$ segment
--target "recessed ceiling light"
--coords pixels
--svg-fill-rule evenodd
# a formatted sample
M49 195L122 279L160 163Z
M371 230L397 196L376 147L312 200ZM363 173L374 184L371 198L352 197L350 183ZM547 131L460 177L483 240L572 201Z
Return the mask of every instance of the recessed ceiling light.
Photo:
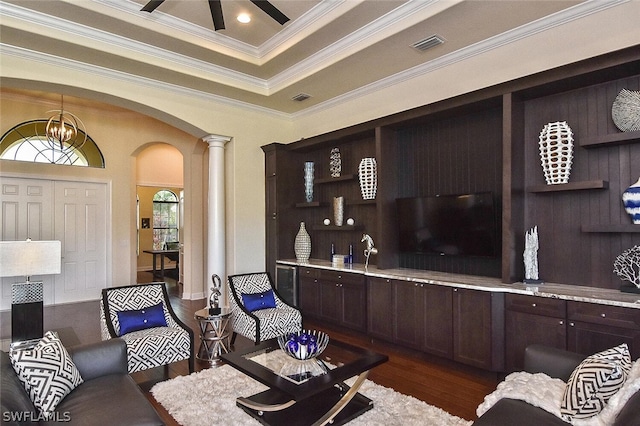
M251 20L251 18L249 14L245 13L242 13L237 16L237 20L241 23L249 23Z

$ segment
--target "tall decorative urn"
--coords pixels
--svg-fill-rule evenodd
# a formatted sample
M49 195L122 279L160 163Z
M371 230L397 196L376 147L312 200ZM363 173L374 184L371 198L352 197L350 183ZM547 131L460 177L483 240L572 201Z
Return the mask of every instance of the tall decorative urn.
M295 238L294 245L294 251L298 262L306 262L309 260L311 251L311 241L310 236L307 231L304 222L301 222L299 230Z
M360 162L358 171L359 173L359 179L362 196L364 200L372 200L376 198L377 184L377 166L376 159L372 157L365 157Z
M634 224L640 224L640 178L639 180L633 184L626 189L622 195L622 200L626 211L631 218Z
M553 122L545 125L539 136L539 149L542 167L547 185L558 184L564 184L568 183L573 159L573 134L571 129L566 122Z
M313 195L314 173L314 162L308 161L304 163L304 176L305 194L305 198L306 202L313 202Z

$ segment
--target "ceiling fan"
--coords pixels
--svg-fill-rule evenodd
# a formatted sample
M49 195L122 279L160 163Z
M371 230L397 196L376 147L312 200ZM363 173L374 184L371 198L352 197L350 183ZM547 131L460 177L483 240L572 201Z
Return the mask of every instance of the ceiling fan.
M290 19L267 0L249 0L255 5L269 15L269 16L282 25ZM215 30L217 31L225 28L224 20L222 11L221 0L207 0L210 8ZM166 0L151 0L140 10L151 13Z

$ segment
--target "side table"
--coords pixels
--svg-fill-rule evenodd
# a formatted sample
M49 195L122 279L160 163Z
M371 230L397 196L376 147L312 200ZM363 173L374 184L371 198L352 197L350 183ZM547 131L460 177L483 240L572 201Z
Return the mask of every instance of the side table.
M195 318L198 322L199 326L201 343L196 355L197 360L206 361L212 363L217 363L221 354L229 352L229 334L227 327L232 311L228 308L221 308L220 314L210 315L208 308L204 308L195 313Z

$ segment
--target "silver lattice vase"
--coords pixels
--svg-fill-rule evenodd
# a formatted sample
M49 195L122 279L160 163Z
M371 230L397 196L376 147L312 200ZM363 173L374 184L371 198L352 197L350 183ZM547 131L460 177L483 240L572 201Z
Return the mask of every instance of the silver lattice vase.
M295 238L294 245L294 251L298 262L306 262L309 260L311 251L311 240L310 236L307 231L304 222L301 222L299 230Z
M372 157L366 157L361 160L358 171L361 193L364 200L372 200L376 198L377 184L377 166L376 159Z
M314 162L309 161L304 163L304 176L305 194L305 198L306 202L312 202L313 200L314 171Z
M539 136L539 147L541 163L547 185L558 184L564 184L568 183L573 159L573 134L571 129L566 122L553 122L545 125Z
M331 150L330 157L330 171L331 177L340 177L342 169L341 159L341 155L339 150L340 149L336 147Z

